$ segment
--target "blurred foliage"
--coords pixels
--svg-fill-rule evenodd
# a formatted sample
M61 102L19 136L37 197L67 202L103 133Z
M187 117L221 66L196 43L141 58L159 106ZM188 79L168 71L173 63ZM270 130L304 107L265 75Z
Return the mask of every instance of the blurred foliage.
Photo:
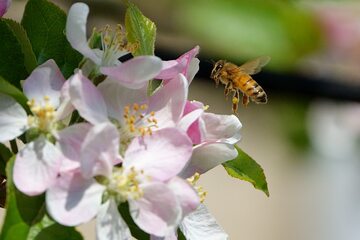
M254 0L250 1L246 0L214 0L210 1L206 0L200 0L194 1L187 0L179 2L177 24L190 34L192 38L198 40L203 50L209 54L217 56L226 56L230 59L237 61L244 60L262 55L266 55L271 56L272 60L268 66L275 70L290 70L299 58L312 52L322 46L322 37L321 30L314 17L310 11L300 7L293 1L265 0Z

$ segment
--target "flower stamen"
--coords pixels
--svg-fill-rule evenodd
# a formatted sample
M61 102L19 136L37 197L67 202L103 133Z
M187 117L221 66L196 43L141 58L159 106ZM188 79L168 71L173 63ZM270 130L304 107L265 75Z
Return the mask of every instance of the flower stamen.
M55 108L52 105L50 101L50 97L48 96L44 96L44 105L42 106L36 103L35 99L32 99L27 102L27 104L33 114L32 116L28 116L28 122L29 126L38 128L42 131L46 131L50 129L54 121L56 112Z
M108 186L108 192L116 197L119 202L124 202L130 199L136 200L141 198L144 194L140 186L140 179L144 176L143 171L138 171L133 167L132 166L126 174L122 168L115 168L110 179Z
M200 201L202 204L205 200L207 193L208 192L204 191L202 186L196 186L197 182L200 178L200 174L196 172L193 176L187 179L187 180L193 187L197 192L200 199Z

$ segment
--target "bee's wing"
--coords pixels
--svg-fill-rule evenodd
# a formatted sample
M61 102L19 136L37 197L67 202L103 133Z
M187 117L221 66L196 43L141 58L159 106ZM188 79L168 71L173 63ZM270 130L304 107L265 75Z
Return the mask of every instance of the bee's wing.
M267 64L270 60L270 57L268 56L262 56L247 62L240 66L239 67L240 70L247 73L247 74L252 75L257 73L260 72L261 68Z

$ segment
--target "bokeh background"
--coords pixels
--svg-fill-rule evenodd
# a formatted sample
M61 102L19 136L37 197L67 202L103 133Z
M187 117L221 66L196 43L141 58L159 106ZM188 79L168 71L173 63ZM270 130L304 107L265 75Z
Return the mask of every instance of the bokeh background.
M273 59L261 73L254 77L267 93L269 100L267 105L250 104L247 108L239 107L239 117L243 125L240 147L262 165L266 174L270 192L269 198L249 184L229 177L221 166L202 176L200 183L208 192L206 204L218 221L233 239L260 240L360 240L360 41L360 1L260 0L174 0L134 1L143 12L157 24L156 54L165 60L173 59L197 45L201 46L200 59L200 70L190 88L190 99L202 101L210 106L210 111L221 114L231 114L231 102L224 99L223 88L215 88L215 84L209 77L212 66L211 60L226 59L238 64L258 56L267 55ZM93 27L102 28L107 24L114 25L123 21L125 10L121 0L87 0L90 6L89 33ZM20 20L26 1L15 1L5 17ZM88 239L94 239L94 226L93 222L80 228ZM65 11L74 1L56 0Z

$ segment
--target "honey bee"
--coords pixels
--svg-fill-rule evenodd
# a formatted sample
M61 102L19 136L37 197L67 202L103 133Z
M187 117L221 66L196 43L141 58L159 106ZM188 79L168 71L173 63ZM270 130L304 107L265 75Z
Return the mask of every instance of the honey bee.
M225 85L224 93L227 98L230 92L233 92L232 105L232 109L235 114L238 109L238 105L240 98L240 91L243 95L242 100L242 104L246 107L250 101L250 98L254 102L258 104L267 104L267 96L265 92L261 86L250 76L257 73L261 71L261 68L264 66L270 61L270 57L266 56L263 56L247 62L240 66L234 64L225 60L220 60L215 63L213 69L211 73L211 78L216 82L216 86L218 86L220 82Z

